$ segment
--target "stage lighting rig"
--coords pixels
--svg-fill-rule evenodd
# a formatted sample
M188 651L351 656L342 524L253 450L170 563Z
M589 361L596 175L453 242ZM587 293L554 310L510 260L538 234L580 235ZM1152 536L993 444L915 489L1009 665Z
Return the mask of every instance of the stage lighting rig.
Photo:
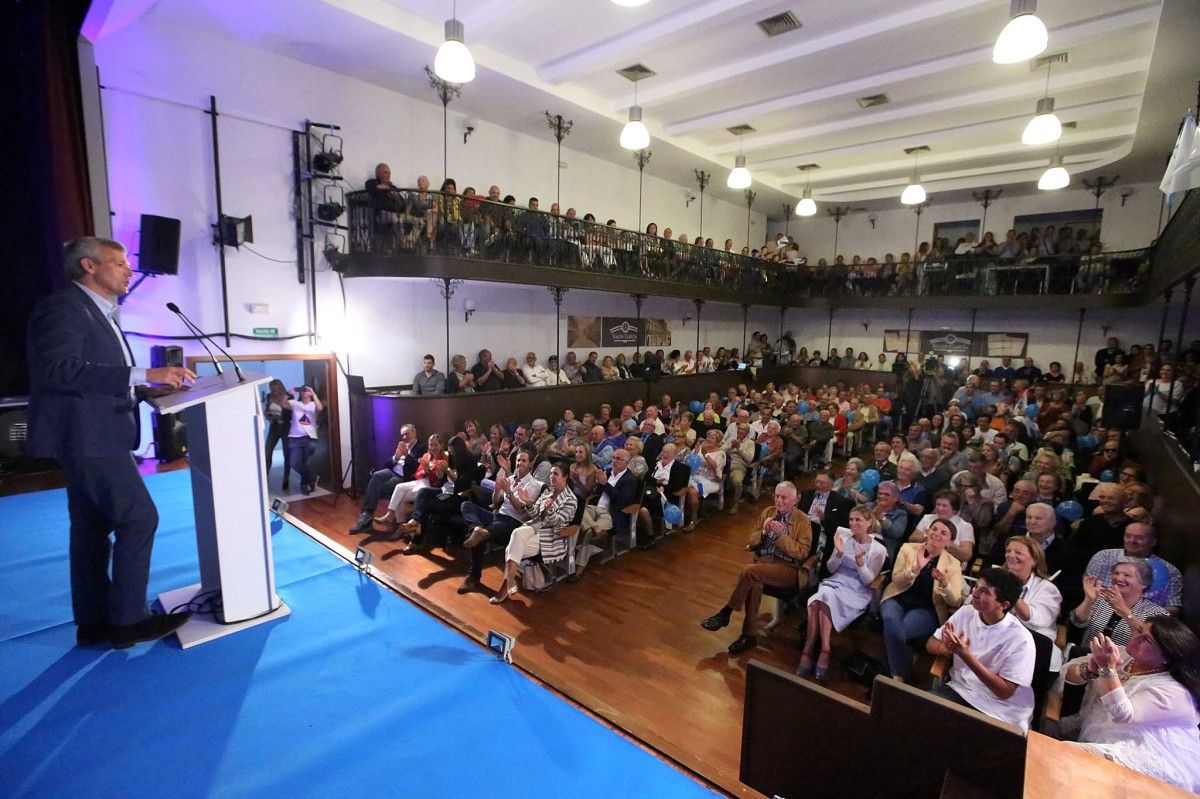
M326 185L323 189L322 202L317 205L316 212L317 218L326 222L334 222L345 213L345 196L344 191L339 185Z
M312 167L315 172L328 174L335 172L343 161L343 154L342 150L343 142L342 138L335 134L329 133L321 137L321 150L312 156Z

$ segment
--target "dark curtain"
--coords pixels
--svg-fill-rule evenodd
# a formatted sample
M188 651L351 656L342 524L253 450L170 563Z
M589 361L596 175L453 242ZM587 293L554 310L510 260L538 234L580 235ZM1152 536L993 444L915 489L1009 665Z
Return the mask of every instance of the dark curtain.
M76 42L90 2L83 0L3 0L3 19L0 23L0 118L7 120L3 137L9 155L0 171L4 185L3 220L11 244L1 272L0 305L0 396L27 393L26 324L36 302L66 282L61 265L61 246L64 241L94 232L86 155Z

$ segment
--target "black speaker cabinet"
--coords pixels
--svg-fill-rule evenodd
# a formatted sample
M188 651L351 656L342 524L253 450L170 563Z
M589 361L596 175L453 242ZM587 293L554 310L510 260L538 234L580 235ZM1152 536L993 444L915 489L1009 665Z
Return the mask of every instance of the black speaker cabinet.
M174 461L184 456L187 450L186 427L181 416L174 414L161 414L156 411L151 414L156 456L160 462ZM159 368L173 366L180 367L184 365L182 347L158 345L151 347L150 356L151 368Z
M176 346L168 346L156 345L151 347L150 354L151 368L159 368L172 366L179 367L183 367L183 351L182 347Z
M140 218L140 227L138 271L164 275L177 275L178 268L181 222L177 219L142 214Z
M1130 385L1109 385L1105 387L1102 422L1106 427L1127 430L1135 429L1140 426L1144 389L1139 383Z

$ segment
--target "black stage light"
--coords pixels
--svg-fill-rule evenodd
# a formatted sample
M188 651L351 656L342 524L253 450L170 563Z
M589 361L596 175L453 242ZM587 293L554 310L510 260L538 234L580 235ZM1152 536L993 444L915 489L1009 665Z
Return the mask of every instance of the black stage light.
M317 217L321 220L327 222L334 222L345 212L344 197L344 191L339 187L330 185L324 188L322 201L316 208Z
M342 144L342 138L333 134L327 134L321 138L321 150L313 156L312 164L315 171L322 173L333 173L343 161Z

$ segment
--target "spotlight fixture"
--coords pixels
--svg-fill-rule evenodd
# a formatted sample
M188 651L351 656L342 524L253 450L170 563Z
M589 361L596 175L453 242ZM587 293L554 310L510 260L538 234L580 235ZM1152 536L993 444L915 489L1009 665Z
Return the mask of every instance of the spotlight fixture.
M817 211L817 207L812 197L810 186L811 181L810 170L816 165L812 164L809 164L798 167L806 173L806 185L801 199L796 208L796 215L803 217L807 217L815 215Z
M1062 166L1063 160L1061 155L1056 154L1051 160L1049 168L1043 173L1038 182L1038 189L1048 191L1061 189L1069 185L1070 176L1067 170Z
M333 223L345 213L344 192L339 186L327 185L324 189L322 201L316 208L316 217L325 222Z
M634 79L634 104L629 108L628 119L620 135L620 147L635 151L644 149L650 145L650 134L642 119L642 109L637 103L637 80Z
M334 134L327 134L321 138L321 150L313 156L312 163L314 171L321 173L333 173L343 161L342 144L342 138Z
M1036 0L1010 0L1010 20L998 36L993 49L993 62L999 64L1012 64L1021 62L1036 56L1045 50L1048 44L1048 33L1045 25L1036 14Z
M923 146L907 149L905 153L914 155L914 165L908 185L904 189L900 198L901 203L907 205L919 205L928 198L925 190L919 181L918 163L920 151L928 151L928 147Z
M437 51L434 62L434 73L445 82L456 84L464 84L474 80L476 71L474 60L464 42L465 34L463 23L456 18L456 2L452 7L452 18L445 22L445 40Z
M322 252L331 269L337 273L344 273L350 264L350 256L344 253L341 249L345 242L344 238L339 234L327 234Z
M746 158L742 153L742 133L738 131L739 150L738 154L735 158L735 167L729 174L727 180L727 187L733 189L748 189L752 184L752 177L750 172L746 167Z

